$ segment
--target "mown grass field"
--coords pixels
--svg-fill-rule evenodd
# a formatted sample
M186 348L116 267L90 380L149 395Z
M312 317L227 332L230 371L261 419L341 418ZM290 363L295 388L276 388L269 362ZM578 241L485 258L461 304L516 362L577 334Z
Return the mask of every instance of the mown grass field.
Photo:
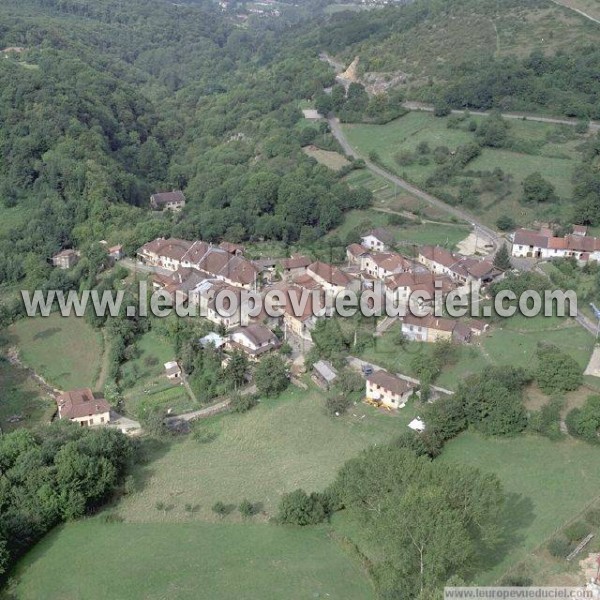
M563 215L570 208L567 201L573 194L572 176L579 159L578 148L583 138L576 136L572 130L558 125L513 119L507 120L511 137L532 150L526 152L509 149L484 148L480 156L469 163L465 171L492 171L498 167L511 176L511 182L505 190L499 193L485 191L480 194L480 207L471 210L480 215L483 221L492 226L500 215L509 214L520 224L525 225L537 218ZM414 111L385 125L355 124L345 125L344 130L351 144L364 156L377 151L382 165L390 171L422 187L438 167L430 154L425 157L427 164L421 164L420 159L410 164L399 164L396 159L398 153L407 151L414 153L420 143L426 142L432 150L439 146L445 146L453 153L458 146L475 141L475 134L467 129L468 121L473 120L479 124L485 117L473 115L457 128L448 128L448 118L437 118L430 113ZM556 192L563 202L551 203L547 206L528 206L520 203L523 179L537 171L555 186ZM458 195L457 178L454 183L444 186L441 191ZM477 184L478 178L472 176L471 181Z
M512 533L505 550L494 557L499 563L478 577L479 583L490 584L496 581L510 568L524 559L537 547L548 539L566 522L574 518L600 494L600 472L598 468L598 448L570 439L555 443L541 437L524 435L513 438L487 438L468 431L449 443L438 460L477 467L483 472L496 473L508 494L511 509L507 519L507 524ZM538 581L541 586L546 582Z
M49 535L30 552L17 569L13 596L25 600L80 600L112 600L123 597L129 600L230 600L236 598L247 600L303 600L308 599L349 600L369 600L374 598L373 590L359 562L331 538L326 528L291 529L265 524L190 523L148 524L115 523L107 525L97 518L62 526Z
M101 333L93 329L83 318L73 317L64 318L58 313L54 313L47 317L26 318L19 321L9 328L7 343L18 347L21 360L43 377L52 385L64 390L82 387L94 387L100 368L103 350Z
M312 387L307 391L292 387L277 400L266 400L246 414L229 414L199 422L197 426L208 429L213 439L207 443L199 442L191 435L158 450L147 465L140 465L134 474L140 490L121 501L114 509L128 521L186 521L192 519L215 520L219 518L210 509L216 501L237 505L245 498L260 505L262 513L254 519L263 519L273 515L282 494L301 487L309 491L321 490L331 483L339 467L347 460L371 444L385 442L404 431L408 422L415 416L411 405L396 414L382 412L362 404L352 407L343 417L330 417L325 413L324 395ZM156 502L162 502L170 508L167 512L156 510ZM229 515L226 520L241 520L238 512ZM184 510L187 503L194 507L193 514Z

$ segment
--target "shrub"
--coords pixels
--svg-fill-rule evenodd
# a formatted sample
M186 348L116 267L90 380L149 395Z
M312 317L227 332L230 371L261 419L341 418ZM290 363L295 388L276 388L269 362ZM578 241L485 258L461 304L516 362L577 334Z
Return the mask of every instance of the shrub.
M516 228L516 224L513 218L507 215L503 215L498 218L496 222L496 226L502 231L509 231Z
M253 503L246 499L244 499L239 506L239 511L243 517L247 518L253 516L255 513L255 507Z
M326 411L328 415L333 416L338 416L345 413L353 402L346 396L342 395L335 395L327 397L326 402Z
M229 507L222 502L221 501L217 501L212 507L212 511L216 514L222 517L226 516L231 511L230 507Z
M231 399L231 409L235 412L239 413L243 413L248 411L255 407L258 403L258 399L256 395L252 394L235 394Z
M505 577L501 580L501 585L508 587L528 587L532 585L533 581L529 576L523 574L517 573L515 574L510 574Z
M566 418L566 422L569 433L588 442L596 444L600 443L600 439L598 433L600 430L600 396L595 395L588 398L582 408L575 408L570 411Z
M548 542L547 547L548 551L553 557L560 558L566 558L569 554L571 550L571 546L567 540L563 537L555 537Z
M298 489L290 493L283 495L280 501L277 520L283 524L290 524L303 526L316 524L322 522L327 517L328 511L328 503L324 496L313 492L309 496L303 489Z
M573 523L564 529L564 534L569 541L574 542L578 542L587 536L590 532L589 525L582 521L578 521Z

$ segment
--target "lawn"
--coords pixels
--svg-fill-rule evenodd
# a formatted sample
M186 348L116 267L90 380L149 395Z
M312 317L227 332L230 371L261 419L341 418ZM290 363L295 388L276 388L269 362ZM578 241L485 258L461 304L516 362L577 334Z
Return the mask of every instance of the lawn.
M3 392L0 396L0 431L6 433L21 427L33 427L42 422L48 422L56 408L55 402L43 393L39 386L30 378L25 370L17 366L11 365L6 359L0 359L0 388ZM18 421L9 422L10 417L20 417Z
M46 537L20 562L15 575L14 596L23 600L44 598L48 600L111 600L118 598L146 600L230 600L234 598L248 600L302 600L306 599L367 600L374 598L373 590L357 559L349 555L329 536L327 528L292 529L265 524L190 523L150 524L107 524L96 518L62 526Z
M507 569L524 559L567 521L575 517L593 500L600 495L600 474L597 448L571 439L555 443L541 437L524 435L513 438L485 438L475 433L467 432L448 443L439 461L477 467L483 472L495 473L500 479L509 497L510 514L507 522L512 532L512 538L504 553L495 557L497 563L478 578L478 583L489 584L498 580Z
M341 154L337 152L320 149L314 146L308 146L303 148L304 153L308 156L314 159L321 164L335 171L338 171L351 163Z
M535 369L537 363L536 348L539 342L554 344L575 359L583 369L588 363L594 344L594 338L584 329L568 318L560 320L550 317L538 317L534 319L527 319L523 317L517 317L504 322L502 329L495 329L489 334L485 336L483 345L492 362L496 364L511 364Z
M54 313L47 317L24 318L8 329L8 344L18 346L20 357L23 362L45 378L52 385L64 390L85 387L94 387L99 374L103 350L102 335L91 327L83 318L73 317L63 317L58 313Z
M481 215L483 221L492 226L500 215L509 214L520 224L525 225L540 217L556 217L568 213L569 207L567 201L573 194L572 176L579 159L579 147L583 138L575 134L572 128L563 126L524 120L508 120L510 137L517 141L517 147L526 148L526 152L509 149L484 148L480 156L469 163L465 170L468 181L477 185L480 179L477 172L500 168L512 178L508 188L496 192L482 191L480 195L480 207L471 209ZM467 124L471 119L480 124L485 118L474 115L456 127L448 128L449 118L436 118L431 113L414 111L385 125L357 124L345 125L344 130L350 142L363 157L375 151L379 156L381 164L390 171L423 187L429 176L433 174L437 166L430 153L419 158L410 164L399 164L396 159L399 151L415 153L419 143L426 142L432 150L439 146L446 146L452 153L459 146L476 141L475 133L468 131ZM539 172L555 186L557 194L564 202L545 206L525 206L520 203L523 180L533 172ZM453 182L442 187L438 192L452 193L456 198L459 192L458 183L461 179L458 175ZM391 201L384 198L383 206Z
M324 411L324 395L313 386L307 391L292 387L277 400L266 400L246 414L230 414L199 422L197 426L210 429L212 441L203 443L189 436L158 449L148 464L138 466L134 475L140 490L121 501L114 509L128 521L178 521L194 519L216 520L211 508L216 501L237 504L245 498L262 505L262 519L273 515L282 494L301 487L309 491L322 490L333 480L337 471L342 464L373 443L383 443L406 430L406 425L415 416L412 405L394 415L359 403L343 417L329 417ZM173 508L165 514L156 509L156 502L162 502ZM197 507L192 515L183 510L186 503ZM227 520L239 520L239 515L232 514Z

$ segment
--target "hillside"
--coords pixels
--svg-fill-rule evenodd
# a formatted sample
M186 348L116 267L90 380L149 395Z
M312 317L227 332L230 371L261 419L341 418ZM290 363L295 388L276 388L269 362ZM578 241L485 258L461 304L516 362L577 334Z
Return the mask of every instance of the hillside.
M597 114L596 102L590 100L590 91L597 99L598 89L585 84L599 59L597 50L600 39L600 27L576 12L548 0L511 0L500 2L493 0L426 0L406 6L356 15L344 12L320 30L319 44L344 64L349 64L356 56L360 57L359 73L363 78L369 73L387 74L391 77L403 73L406 81L400 86L409 97L431 101L443 98L454 107L489 108L494 105L507 109L524 109L546 107L552 111L582 116L587 112ZM553 76L552 83L539 81L543 75Z

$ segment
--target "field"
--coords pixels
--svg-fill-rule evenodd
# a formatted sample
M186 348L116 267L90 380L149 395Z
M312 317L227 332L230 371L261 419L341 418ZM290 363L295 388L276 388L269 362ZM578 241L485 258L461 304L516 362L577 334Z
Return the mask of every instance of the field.
M75 317L64 318L58 313L54 313L47 317L26 318L19 321L8 329L8 345L18 346L21 361L46 379L48 383L64 390L82 387L94 387L99 374L103 349L101 334L88 325L84 319Z
M525 206L520 201L523 180L532 173L538 172L555 186L558 195L562 200L570 199L573 191L572 175L579 158L578 148L582 139L564 126L529 121L509 120L510 136L516 141L515 147L521 150L484 148L481 155L468 164L466 172L491 171L499 167L512 178L502 189L491 191L482 190L479 196L480 207L471 207L472 211L481 215L483 221L492 226L501 214L510 214L520 225L525 225L540 217L561 215L569 209L567 202L540 207ZM351 144L364 156L376 151L386 169L422 187L438 167L430 154L418 157L415 153L418 145L426 141L431 150L444 145L453 153L458 146L475 141L475 134L467 129L467 123L472 120L480 124L485 117L472 116L457 127L448 128L449 118L438 118L429 113L414 111L385 125L345 125L344 130ZM454 182L443 187L441 191L457 196L459 191L458 185L461 181L469 181L477 187L480 177L457 177ZM400 152L413 154L416 158L408 165L405 160L401 166L396 158Z
M528 556L533 550L553 535L556 530L579 513L600 494L600 472L597 468L597 448L571 439L559 442L552 442L536 436L521 436L509 439L486 438L474 433L466 432L448 444L439 460L477 467L483 472L492 472L498 476L510 497L509 501L510 513L507 517L512 536L503 555L495 556L501 560L498 564L478 578L480 584L490 584L498 580L505 571Z
M335 171L339 170L350 163L345 157L337 152L320 149L314 146L308 146L302 149L306 155L316 160L321 164Z
M490 365L505 365L522 366L535 371L537 363L536 350L538 342L555 344L575 359L584 369L588 362L595 342L591 335L572 320L553 317L524 318L520 315L491 325L491 330L479 338L475 337L471 344L457 347L456 361L444 367L435 383L453 390L468 375L484 371ZM382 336L375 339L375 345L362 352L361 358L395 372L412 375L411 361L415 354L421 352L431 353L433 347L430 343L410 342L401 347L394 344L394 339L399 325L395 325Z
M346 553L329 535L326 528L290 529L265 524L189 523L151 524L102 523L98 518L61 526L36 546L21 563L16 573L17 583L13 588L14 596L23 600L44 598L48 600L110 600L117 598L152 600L229 600L236 598L247 600L303 600L307 598L337 600L371 600L375 595L358 561Z
M56 408L54 401L47 397L34 381L30 378L25 370L11 364L3 358L0 362L0 388L2 392L0 399L0 432L6 433L20 427L31 427L45 421L49 421ZM7 419L16 416L20 417L18 421L12 422Z
M308 491L321 490L331 483L339 467L347 460L372 443L383 443L403 431L415 414L411 405L395 416L361 404L351 408L346 416L335 418L325 415L323 395L311 387L308 392L292 387L277 400L266 400L250 412L242 415L232 414L201 421L197 426L209 430L212 441L205 443L196 440L192 435L165 448L159 448L148 465L139 467L135 474L140 490L131 496L124 498L114 509L128 521L177 521L193 519L216 520L211 508L216 501L237 504L245 498L262 505L263 517L272 516L282 493L302 487ZM172 509L165 513L155 509L156 502L163 502ZM195 506L193 515L184 512L185 503ZM240 518L233 514L228 519Z

